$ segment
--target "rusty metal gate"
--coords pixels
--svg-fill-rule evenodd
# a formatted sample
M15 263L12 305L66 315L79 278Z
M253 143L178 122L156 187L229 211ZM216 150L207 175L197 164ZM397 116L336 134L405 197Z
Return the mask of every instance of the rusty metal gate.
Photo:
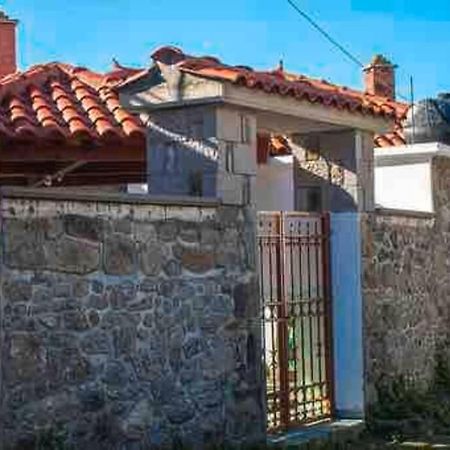
M263 327L265 343L264 353L266 376L268 431L274 432L330 418L333 405L331 338L331 303L329 275L329 215L296 213L260 212L258 219L258 235L260 282L260 293L263 304Z

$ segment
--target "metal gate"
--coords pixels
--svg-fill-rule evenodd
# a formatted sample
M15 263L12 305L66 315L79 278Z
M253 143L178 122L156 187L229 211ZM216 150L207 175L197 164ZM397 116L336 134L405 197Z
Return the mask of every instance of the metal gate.
M333 404L331 340L331 302L329 282L329 215L293 213L261 212L258 218L258 230L260 291L264 312L265 368L266 372L268 428L272 433L297 426L330 418Z

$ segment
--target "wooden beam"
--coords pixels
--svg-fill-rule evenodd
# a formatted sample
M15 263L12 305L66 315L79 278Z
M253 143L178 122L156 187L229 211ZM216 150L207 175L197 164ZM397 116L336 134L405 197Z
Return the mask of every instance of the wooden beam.
M14 161L21 162L46 161L84 161L88 162L121 161L140 161L144 162L146 158L146 146L144 142L139 145L131 147L112 147L84 148L62 145L44 146L11 142L9 143L4 143L0 151L0 162Z
M31 187L51 186L55 180L59 183L61 183L64 177L71 172L75 171L78 168L86 164L86 161L77 161L51 175L46 176L37 182Z

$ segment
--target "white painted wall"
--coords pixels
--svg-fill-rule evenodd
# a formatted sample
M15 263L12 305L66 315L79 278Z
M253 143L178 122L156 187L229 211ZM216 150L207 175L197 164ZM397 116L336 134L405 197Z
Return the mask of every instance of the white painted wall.
M450 146L436 142L432 143L424 143L386 148L375 148L375 202L378 206L390 208L416 211L433 212L432 160L437 156L450 158Z
M335 401L336 413L339 418L360 419L364 417L363 347L362 287L361 282L361 243L360 220L358 213L331 213L331 264L332 284L333 338L335 386Z
M256 179L255 193L256 207L258 211L294 211L294 192L293 159L292 155L284 156L269 158L267 164L258 165Z
M375 168L375 199L376 205L387 208L418 211L433 212L432 182L431 177L431 161L418 163L406 163L397 165L385 166L380 166Z

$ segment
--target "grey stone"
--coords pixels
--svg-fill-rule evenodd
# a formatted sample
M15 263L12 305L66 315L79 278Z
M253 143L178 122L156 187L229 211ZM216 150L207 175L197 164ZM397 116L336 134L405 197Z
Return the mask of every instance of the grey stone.
M120 219L116 220L113 221L113 228L115 232L126 234L131 234L132 232L132 218L130 217Z
M27 302L31 300L32 292L32 287L31 283L25 280L8 280L3 285L3 294L6 300L12 302Z
M107 295L103 294L99 295L93 294L91 294L88 299L87 302L87 306L94 309L103 310L107 308L108 306L108 299Z
M247 283L241 283L235 286L233 294L234 300L234 315L238 318L252 318L257 317L258 311L258 287L255 279L253 279Z
M47 352L39 335L31 333L15 333L10 336L9 350L6 361L6 380L10 383L26 382L31 381L36 378L37 379L44 374L47 361Z
M94 294L99 294L103 293L104 285L105 284L101 281L94 279L91 283L91 289Z
M215 257L214 253L210 250L202 248L196 247L198 248L187 247L180 245L176 245L173 250L174 256L179 259L183 267L187 270L194 273L204 273L214 269L215 265Z
M128 304L128 306L129 310L134 311L145 311L153 308L154 300L154 296L150 295L146 295L145 297L139 298L134 300Z
M73 283L73 295L78 298L86 297L89 293L90 284L89 280L88 280L81 278L77 278Z
M158 232L158 236L162 241L167 242L174 242L178 235L178 223L174 220L168 220L160 223L157 230Z
M103 408L105 404L105 397L103 389L99 385L95 384L88 384L90 385L80 387L77 394L81 407L82 411L87 412L95 412Z
M128 355L134 353L136 349L136 336L137 332L136 327L127 326L129 327L122 327L113 329L113 335L114 347L116 352L116 356L124 355Z
M147 242L141 247L140 254L140 264L142 272L146 275L150 276L154 276L159 275L161 271L166 258L166 253L163 246L160 242Z
M135 243L128 237L117 233L110 236L105 240L104 257L104 269L105 273L113 275L129 275L136 272L137 253Z
M84 335L81 341L81 347L84 352L88 354L108 354L111 349L111 345L108 333L98 330L96 330Z
M104 229L104 223L103 219L96 217L92 217L70 214L64 216L63 220L66 233L75 237L79 237L85 239L96 241L101 241L103 237Z
M175 260L169 260L164 266L164 271L168 277L176 277L180 275L182 270L179 262Z
M9 219L4 221L4 233L7 233L4 241L5 263L9 268L28 269L36 269L41 267L46 261L46 253L43 245L45 237L43 232L37 221L33 221L27 222L24 220Z
M56 314L47 314L39 316L38 321L44 328L52 330L59 327L60 323L60 316Z
M139 290L143 292L156 292L158 289L158 285L159 281L157 277L153 278L144 278L141 282L139 286Z
M195 412L194 404L189 400L180 396L176 396L178 397L173 398L172 402L164 408L164 410L170 422L176 425L180 425L190 420L194 416Z
M116 309L122 309L135 298L136 294L136 287L133 283L129 282L124 282L124 283L117 285L108 286L107 291L108 298L111 308Z
M138 316L126 311L106 311L103 315L101 319L100 326L104 329L111 329L115 327L137 326L140 320Z
M71 296L72 294L72 287L70 284L66 283L58 283L53 286L53 296L56 297L67 298Z
M187 243L195 243L199 241L200 239L200 232L199 227L193 224L187 224L182 226L179 232L179 238L183 241Z
M87 319L86 314L82 311L76 310L74 311L68 311L63 314L64 325L67 330L83 331L91 327Z
M127 369L121 361L117 360L109 360L107 364L102 378L104 383L111 386L116 386L118 387L126 385L129 379L129 374Z
M197 337L189 337L183 345L183 349L185 357L189 359L205 351L206 347L205 341L201 338Z
M46 248L48 255L48 267L54 270L64 272L68 272L76 274L85 274L93 272L99 268L100 258L100 245L89 241L78 239L72 237L64 236L56 242L47 243Z

